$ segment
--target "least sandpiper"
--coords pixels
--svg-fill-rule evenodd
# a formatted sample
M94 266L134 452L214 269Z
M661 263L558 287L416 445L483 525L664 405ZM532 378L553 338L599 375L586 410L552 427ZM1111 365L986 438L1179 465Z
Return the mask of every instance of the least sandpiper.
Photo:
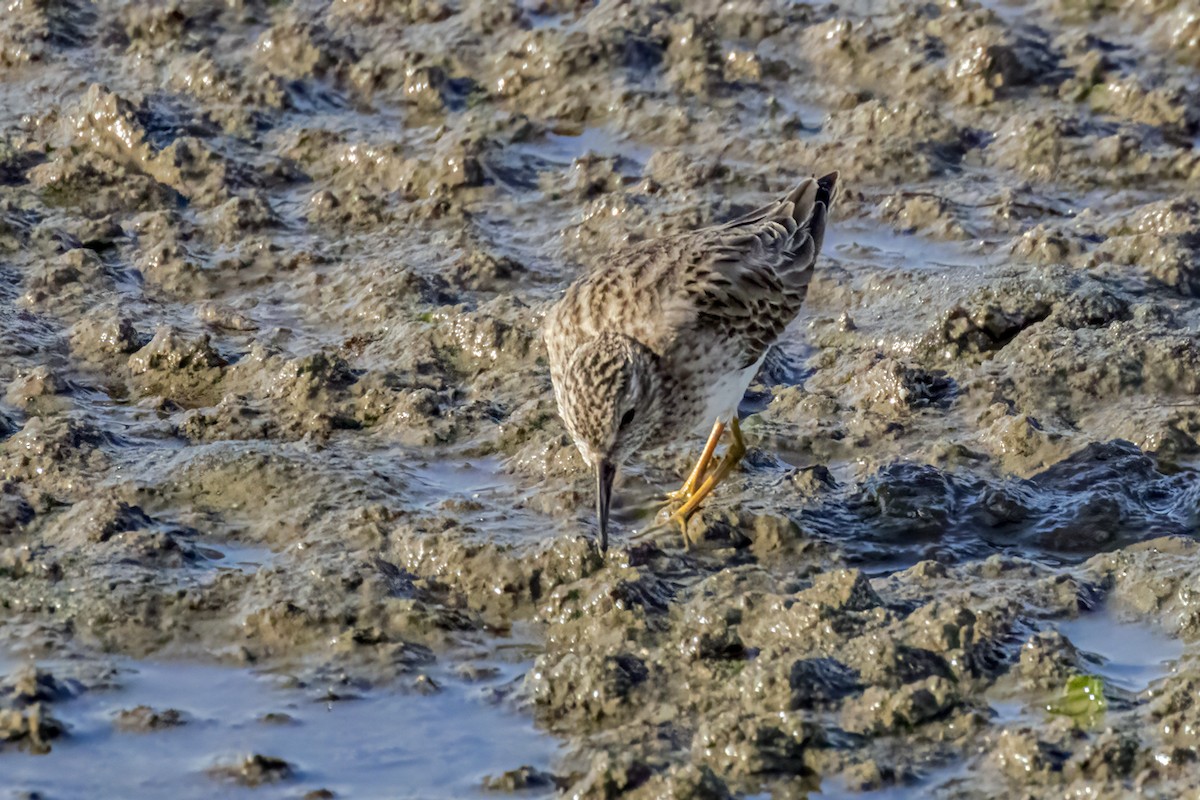
M746 453L737 418L737 407L770 347L798 313L807 293L837 184L837 172L815 179L806 179L779 199L727 223L639 243L613 255L604 265L575 281L548 314L544 331L555 395L561 417L587 464L594 469L601 550L606 550L611 489L618 469L636 452L666 444L713 424L699 461L679 491L667 495L681 505L670 518L679 524L688 546L687 520ZM715 447L727 427L733 438L724 457L713 467Z

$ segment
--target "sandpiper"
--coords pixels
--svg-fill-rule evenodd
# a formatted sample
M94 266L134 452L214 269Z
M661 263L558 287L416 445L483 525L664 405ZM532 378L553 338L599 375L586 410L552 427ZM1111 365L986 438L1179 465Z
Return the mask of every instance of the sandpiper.
M781 198L727 223L639 243L613 255L606 264L575 281L547 315L544 332L558 411L584 459L595 472L600 549L605 552L612 485L619 468L636 452L663 445L712 424L706 446L682 488L667 497L682 504L671 517L681 528L688 547L687 522L706 497L731 471L746 451L738 422L737 407L770 347L798 313L806 295L836 190L837 172L818 179L807 178ZM733 437L725 455L713 466L715 449L726 428Z

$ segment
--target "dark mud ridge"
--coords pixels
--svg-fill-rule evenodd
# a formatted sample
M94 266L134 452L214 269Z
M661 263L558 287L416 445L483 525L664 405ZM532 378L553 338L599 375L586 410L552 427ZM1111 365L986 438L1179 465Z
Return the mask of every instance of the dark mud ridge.
M507 791L589 798L824 797L883 789L892 798L1186 797L1200 789L1200 442L1200 16L1179 0L732 2L365 0L16 0L0 16L0 676L1 789L53 797L242 791L274 797L457 797ZM593 549L589 476L556 417L539 330L545 308L574 276L625 241L732 217L806 175L840 169L845 187L805 311L746 396L748 460L694 523L695 551L670 536L632 541L651 521L653 493L676 486L702 442L685 441L640 463L625 479L610 558ZM130 761L147 741L162 749L158 762Z

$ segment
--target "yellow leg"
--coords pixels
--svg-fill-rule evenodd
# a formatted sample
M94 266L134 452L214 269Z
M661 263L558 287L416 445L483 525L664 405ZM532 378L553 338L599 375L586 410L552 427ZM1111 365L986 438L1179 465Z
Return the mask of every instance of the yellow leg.
M671 516L671 520L680 525L686 547L690 546L690 540L687 533L688 522L704 500L740 461L747 451L737 418L733 416L729 426L733 440L720 464L691 495L683 506Z
M668 501L681 501L686 502L695 492L701 483L707 471L720 438L726 426L718 419L714 425L704 448L694 468L680 489L667 494Z

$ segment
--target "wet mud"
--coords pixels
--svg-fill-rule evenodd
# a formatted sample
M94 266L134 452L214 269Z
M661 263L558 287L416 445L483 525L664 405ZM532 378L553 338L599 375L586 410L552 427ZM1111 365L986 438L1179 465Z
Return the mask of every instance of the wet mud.
M140 788L113 771L112 790L285 797L373 796L403 784L410 796L735 797L1184 797L1200 788L1200 583L1200 30L1193 5L1172 0L984 2L601 2L17 0L0 17L0 462L0 768L15 796L82 797L72 775L153 748ZM540 321L564 285L626 242L733 217L805 176L835 169L845 182L804 313L768 359L743 403L749 457L693 523L694 550L653 531L656 494L676 487L702 443L684 440L631 466L618 490L614 549L603 559L592 544L591 480L555 414ZM430 771L431 752L460 760Z

